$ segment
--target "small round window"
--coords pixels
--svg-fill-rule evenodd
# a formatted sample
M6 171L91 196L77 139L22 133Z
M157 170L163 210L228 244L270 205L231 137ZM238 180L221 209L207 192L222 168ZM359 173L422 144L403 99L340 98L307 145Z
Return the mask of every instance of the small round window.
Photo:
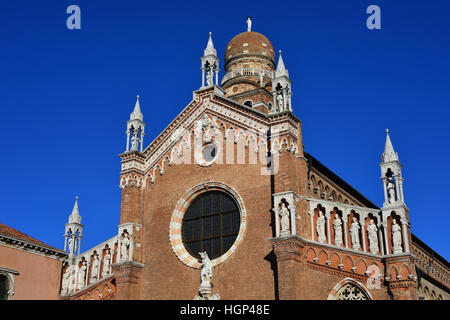
M203 160L207 163L209 163L215 160L216 157L218 152L217 147L215 143L210 143L205 146L204 147L202 152Z
M210 259L216 259L225 253L231 248L237 237L239 232L241 219L238 206L233 198L226 193L219 191L211 191L200 194L191 204L188 208L183 218L182 227L182 239L185 247L192 256L200 259L199 252L206 251Z

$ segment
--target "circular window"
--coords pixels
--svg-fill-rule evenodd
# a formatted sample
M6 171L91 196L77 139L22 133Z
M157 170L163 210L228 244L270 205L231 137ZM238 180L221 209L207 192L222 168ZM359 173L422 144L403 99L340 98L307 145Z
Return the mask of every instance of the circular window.
M216 143L215 142L211 142L211 143L206 144L202 149L201 155L196 156L196 160L198 165L204 166L208 166L214 163L215 162L219 153L219 149Z
M196 258L200 259L199 252L206 251L210 259L215 259L221 256L229 250L233 245L239 233L241 221L241 217L238 206L234 199L226 193L219 191L210 191L201 194L191 203L183 217L181 234L183 243L189 254Z

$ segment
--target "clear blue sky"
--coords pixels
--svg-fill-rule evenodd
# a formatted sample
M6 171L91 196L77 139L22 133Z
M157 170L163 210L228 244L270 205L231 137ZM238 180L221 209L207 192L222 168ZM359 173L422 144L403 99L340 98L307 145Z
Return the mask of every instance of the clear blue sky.
M245 17L253 16L253 30L266 35L277 50L281 49L293 83L293 107L296 115L302 120L305 149L376 204L381 205L383 196L379 164L385 141L385 128L390 128L393 143L403 165L405 199L409 208L413 232L445 258L450 259L449 237L450 211L448 207L450 174L449 164L450 50L449 2L436 0L406 1L319 0L311 1L198 1L136 1L49 0L43 1L3 1L0 10L0 129L2 180L0 186L1 202L0 221L53 246L62 247L64 227L77 195L84 228L83 251L113 236L119 223L120 201L119 177L120 161L118 154L124 151L126 122L139 93L147 129L145 145L149 144L187 104L200 84L200 59L211 31L223 67L223 56L226 45L233 36L246 30ZM72 4L80 5L82 15L81 30L71 31L66 28L66 8ZM375 3L381 7L381 30L366 29L366 7Z

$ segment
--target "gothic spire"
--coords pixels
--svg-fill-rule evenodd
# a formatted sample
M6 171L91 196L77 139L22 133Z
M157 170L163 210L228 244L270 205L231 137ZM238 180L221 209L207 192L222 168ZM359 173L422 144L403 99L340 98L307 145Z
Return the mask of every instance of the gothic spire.
M288 70L285 67L284 62L282 58L282 52L283 51L279 50L279 58L276 71L275 74L276 77L287 76L285 77L289 78Z
M78 196L76 196L76 198L74 206L71 214L69 217L69 223L76 223L81 224L81 217L79 213L78 202Z
M386 139L384 152L382 155L382 161L385 162L395 161L399 161L398 155L394 150L389 134L389 129L386 129Z
M139 95L137 95L137 98L135 106L133 111L130 115L130 120L135 120L137 119L143 121L143 114L141 112L139 101Z
M213 33L209 32L209 38L206 49L204 51L204 56L213 55L213 56L217 56L217 52L214 46L212 39L212 34Z

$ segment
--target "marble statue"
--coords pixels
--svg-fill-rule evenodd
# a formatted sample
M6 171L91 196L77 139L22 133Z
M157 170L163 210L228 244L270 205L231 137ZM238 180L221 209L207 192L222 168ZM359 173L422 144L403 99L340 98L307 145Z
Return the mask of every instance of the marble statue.
M283 95L281 91L279 91L277 92L277 96L276 100L277 99L278 108L279 110L277 111L283 111Z
M87 269L86 261L83 261L83 263L81 267L79 272L78 287L79 289L83 289L85 286L85 281Z
M318 236L318 241L323 243L326 241L325 228L325 218L322 212L320 210L319 215L319 216L316 223L316 228Z
M400 225L398 225L396 220L394 218L393 220L391 229L392 231L393 251L394 255L396 253L400 253L402 252L402 248L401 229Z
M369 244L369 249L372 254L377 254L379 250L378 241L378 234L377 236L378 229L373 219L370 219L370 220L369 224L367 228Z
M208 66L206 70L206 80L207 86L211 86L213 84L212 79L212 70L211 66Z
M97 278L98 276L99 264L98 255L95 255L93 260L92 263L91 274L90 283L94 282Z
M200 266L201 266L201 282L200 287L203 288L211 288L210 280L212 276L212 263L208 256L208 255L205 250L205 252L199 252L199 254L202 259Z
M350 230L352 246L353 249L358 249L360 248L359 233L360 226L358 222L356 217L353 217L351 226Z
M106 253L103 260L103 269L102 274L105 275L109 274L109 268L111 256L110 251L110 249L109 248L106 252Z
M69 289L70 270L70 267L68 267L64 273L63 275L62 282L62 286L61 293L63 294L67 294Z
M211 284L212 272L212 263L208 256L207 251L203 252L199 252L200 258L201 256L201 261L200 266L201 270L200 274L201 280L199 291L200 295L196 295L193 300L220 300L220 295L218 294L211 295L212 288Z
M340 246L342 245L342 221L338 215L336 215L333 223L334 233L334 238L335 245Z
M69 236L68 244L69 250L69 254L71 255L75 255L76 246L75 241L75 240L72 236L73 235Z
M289 218L290 214L284 202L281 205L281 209L279 210L279 214L281 218L281 236L287 236L290 234L289 229L290 221L289 223Z
M251 17L247 17L247 31L251 31L252 24Z
M121 260L124 261L128 260L128 248L130 244L130 241L127 233L125 233L121 240Z
M387 188L389 196L389 203L394 203L395 201L395 186L392 179L388 179L387 186Z
M137 150L138 148L138 142L139 140L137 136L133 134L132 138L131 139L131 150Z

